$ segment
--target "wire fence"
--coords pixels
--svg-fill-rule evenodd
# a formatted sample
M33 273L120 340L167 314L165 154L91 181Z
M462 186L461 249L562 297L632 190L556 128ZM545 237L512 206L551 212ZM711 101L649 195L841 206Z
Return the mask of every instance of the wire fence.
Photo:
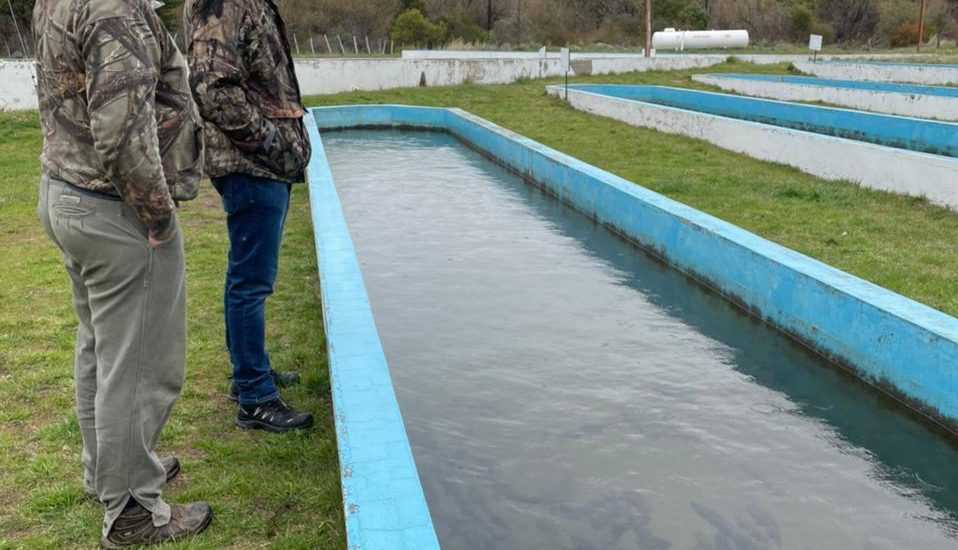
M386 37L378 38L366 36L332 34L310 35L303 36L293 32L290 38L290 45L294 54L301 56L307 55L320 56L379 56L394 55L397 51L402 52L404 44L398 44Z
M333 56L337 57L352 56L392 56L401 52L405 47L405 43L398 43L385 37L377 38L367 36L328 34L312 35L291 34L290 39L290 47L296 56ZM34 53L32 34L23 32L22 25L12 23L10 17L2 17L0 21L0 57L4 56L8 58L31 58ZM186 45L184 37L177 32L173 37L176 44L183 52Z

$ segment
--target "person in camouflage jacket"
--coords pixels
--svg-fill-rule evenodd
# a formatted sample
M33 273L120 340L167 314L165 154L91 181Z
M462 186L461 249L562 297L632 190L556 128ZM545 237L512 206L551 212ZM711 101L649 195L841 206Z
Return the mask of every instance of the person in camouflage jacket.
M188 0L185 9L185 28L190 41L188 52L192 88L206 125L207 156L206 171L211 179L237 173L288 183L303 182L305 167L310 155L310 146L302 120L305 113L283 22L273 0Z
M222 199L230 241L225 288L225 334L233 369L231 397L239 402L236 424L243 428L257 428L277 432L312 427L313 416L292 409L280 398L278 388L299 382L298 374L273 371L265 347L265 299L273 292L284 225L290 202L291 184L304 181L304 170L311 152L303 121L305 113L283 21L273 0L187 0L184 11L192 89L205 124L205 133L208 149L206 170Z
M147 8L146 3L111 0L106 2L38 0L35 6L37 53L37 88L44 142L40 165L47 174L81 188L121 197L160 239L168 232L176 201L187 201L196 197L204 160L202 121L189 93L186 62L153 12L134 23L122 13Z
M60 250L70 279L78 322L74 363L78 420L83 441L82 461L86 494L105 505L101 545L107 549L193 536L210 524L210 505L200 502L184 506L168 505L162 498L162 486L180 470L176 458L159 459L154 451L160 434L181 391L185 374L186 322L184 252L175 203L196 197L204 156L202 122L188 86L187 65L147 0L36 0L32 25L36 43L37 85L43 141L38 215L49 237Z

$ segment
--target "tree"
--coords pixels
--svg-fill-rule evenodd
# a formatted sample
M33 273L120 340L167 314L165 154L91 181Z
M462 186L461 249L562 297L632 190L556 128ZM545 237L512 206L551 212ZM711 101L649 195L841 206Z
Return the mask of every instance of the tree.
M711 0L709 6L711 14L709 23L713 28L728 29L743 29L748 30L753 40L779 40L787 34L789 14L784 4L776 0Z
M818 0L816 12L821 20L829 23L833 26L837 40L843 42L862 42L871 39L874 35L880 19L877 0Z
M393 23L390 32L390 37L396 42L408 44L425 44L428 48L440 44L445 41L446 28L443 23L433 24L417 9L410 9L398 15Z
M941 39L945 36L950 37L954 35L956 25L952 13L952 8L947 0L929 0L926 7L926 21L937 30L935 34L938 49L941 45Z
M669 27L697 30L706 28L709 22L707 13L697 0L656 0L653 4L653 25L654 29Z
M919 14L919 7L917 3L911 0L883 0L878 7L880 19L877 28L878 36L881 41L895 47L917 44L918 31L917 22Z
M412 10L418 10L424 17L427 13L425 3L423 0L400 0L399 14Z
M0 0L2 4L0 11L0 35L4 35L4 42L7 42L7 49L22 55L29 55L32 46L31 23L34 0L8 0Z

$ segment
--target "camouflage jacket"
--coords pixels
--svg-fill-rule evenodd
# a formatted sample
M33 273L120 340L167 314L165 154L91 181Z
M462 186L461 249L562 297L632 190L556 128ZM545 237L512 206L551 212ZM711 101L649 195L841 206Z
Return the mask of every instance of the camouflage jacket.
M117 195L129 204L157 237L167 234L176 200L188 200L196 197L204 156L202 122L189 90L187 64L147 0L37 0L34 10L34 33L37 46L37 88L44 141L40 164L50 176L93 191Z
M238 173L293 183L303 181L303 172L311 151L302 118L305 114L283 22L273 0L187 0L184 10L185 28L189 41L188 56L191 72L190 82L206 128L207 157L206 161L207 175L215 177Z

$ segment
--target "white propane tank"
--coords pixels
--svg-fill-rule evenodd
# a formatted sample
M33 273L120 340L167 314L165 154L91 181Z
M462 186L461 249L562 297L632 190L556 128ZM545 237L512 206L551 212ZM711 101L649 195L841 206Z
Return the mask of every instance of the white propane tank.
M749 43L748 30L677 31L673 28L667 28L662 31L653 33L652 44L654 48L660 50L675 50L715 48L746 48Z

